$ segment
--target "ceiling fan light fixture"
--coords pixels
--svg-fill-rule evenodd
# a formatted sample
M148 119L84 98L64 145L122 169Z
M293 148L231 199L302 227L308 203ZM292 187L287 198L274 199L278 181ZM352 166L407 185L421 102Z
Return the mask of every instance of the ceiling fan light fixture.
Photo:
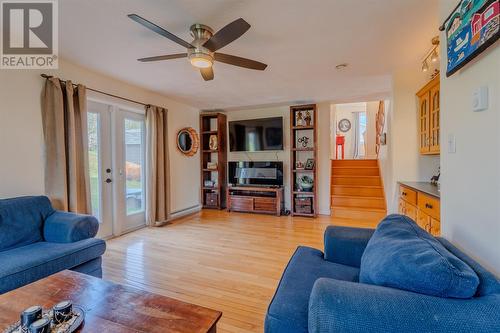
M195 53L190 56L190 61L193 66L197 68L207 68L212 67L213 63L213 58L209 55L201 53Z

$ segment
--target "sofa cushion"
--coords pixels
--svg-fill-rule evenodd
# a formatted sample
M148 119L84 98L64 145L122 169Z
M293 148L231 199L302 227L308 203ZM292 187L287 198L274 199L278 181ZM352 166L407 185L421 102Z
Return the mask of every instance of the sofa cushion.
M362 255L359 282L401 289L434 296L456 298L471 298L476 292L479 282L478 276L468 265L451 253L435 238L423 230L410 218L400 215L390 215L380 223Z
M59 243L39 242L6 251L0 252L0 294L66 269L70 269L96 258L100 257L104 253L106 245L103 240L93 238L71 243Z
M476 292L475 297L479 297L486 296L494 294L500 294L500 282L498 278L492 273L484 268L480 264L458 249L452 244L448 241L443 238L438 238L442 245L450 251L450 252L463 261L472 268L477 275L479 279L479 285Z
M288 264L284 272L278 287L272 300L269 306L265 322L265 332L271 332L275 333L282 332L308 332L308 307L310 295L314 284L317 279L324 277L348 281L357 281L358 277L359 269L352 267L334 263L325 260L322 252L316 249L305 247L298 247Z
M43 240L42 235L42 229L44 220L54 211L48 198L44 196L33 196L29 197L23 197L0 200L0 251L5 251L14 248L38 242Z

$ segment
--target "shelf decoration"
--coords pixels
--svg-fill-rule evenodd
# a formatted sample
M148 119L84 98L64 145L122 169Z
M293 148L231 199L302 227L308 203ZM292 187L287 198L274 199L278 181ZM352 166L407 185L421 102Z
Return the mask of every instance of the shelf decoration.
M317 168L315 168L315 162L317 158L317 109L314 103L309 105L299 105L290 107L290 136L291 148L290 178L291 190L291 212L292 216L316 217L318 211L317 192L317 188L316 183L317 179Z
M227 155L226 146L227 126L226 115L221 113L209 112L200 113L200 144L202 151L200 164L201 172L201 185L202 183L201 194L203 208L222 209L226 207L226 169Z

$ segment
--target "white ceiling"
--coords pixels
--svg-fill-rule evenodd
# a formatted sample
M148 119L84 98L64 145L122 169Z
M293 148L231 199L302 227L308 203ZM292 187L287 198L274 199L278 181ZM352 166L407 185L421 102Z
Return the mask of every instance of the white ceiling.
M167 0L60 0L60 54L65 59L171 97L202 109L233 108L291 102L349 101L358 98L374 98L388 95L391 85L390 75L397 68L418 62L430 48L430 39L438 33L437 0ZM189 28L194 22L209 25L216 31L240 16L253 26L243 36L219 51L268 63L268 67L263 73L219 63L214 64L215 80L205 82L186 58L153 63L140 63L135 60L141 57L186 52L181 46L148 30L126 17L131 13L136 13L190 42ZM344 71L335 71L335 65L346 62L350 66Z

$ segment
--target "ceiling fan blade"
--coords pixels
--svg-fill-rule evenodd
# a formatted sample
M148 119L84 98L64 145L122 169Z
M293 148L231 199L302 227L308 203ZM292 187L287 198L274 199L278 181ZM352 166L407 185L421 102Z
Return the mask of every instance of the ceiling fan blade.
M180 53L178 54L163 55L159 56L147 57L138 59L138 61L143 62L149 62L166 60L173 59L183 58L187 57L187 53Z
M136 14L129 14L128 17L136 22L153 31L169 39L186 48L194 48L194 46L173 34L153 23L147 20Z
M222 53L215 53L214 57L216 61L222 62L228 64L255 70L265 70L267 66L267 64L252 60L232 55L230 55Z
M202 76L205 81L209 81L214 79L214 74L212 66L207 68L200 68L200 72Z
M241 36L250 28L250 24L248 24L244 19L240 18L227 25L217 32L207 41L202 45L206 48L213 52L223 47L237 39Z

